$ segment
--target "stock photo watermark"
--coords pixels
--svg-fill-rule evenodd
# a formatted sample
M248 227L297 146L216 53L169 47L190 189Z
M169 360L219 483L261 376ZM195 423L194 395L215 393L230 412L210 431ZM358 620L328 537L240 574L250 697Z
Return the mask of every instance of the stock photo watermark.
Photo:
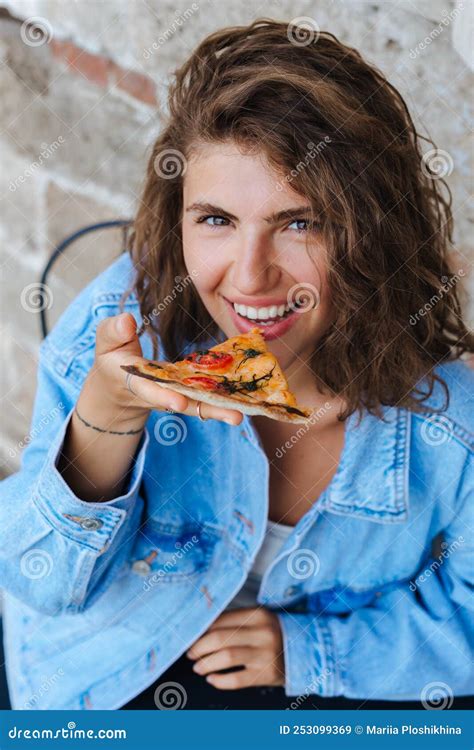
M276 184L276 190L280 192L284 189L285 185L289 184L302 172L309 166L310 162L319 156L332 141L331 136L326 135L323 140L316 144L312 141L307 143L307 148L309 149L304 159L299 161L297 165L278 182Z
M464 3L460 2L454 9L449 12L445 10L442 13L443 17L440 21L424 39L418 43L415 47L410 49L409 55L411 59L416 59L422 51L426 50L430 46L433 41L437 39L459 14L464 7Z
M332 409L332 405L329 402L325 402L321 407L313 411L309 419L302 425L296 431L288 440L275 451L275 457L279 459L283 457L308 431L311 427L319 421Z
M26 19L22 24L20 31L20 35L22 40L27 46L36 47L49 43L53 37L53 29L51 24L45 17L33 16Z
M42 311L51 309L54 301L52 290L45 284L38 282L34 282L24 287L20 296L20 302L22 307L26 312L36 314L41 313Z
M421 693L420 699L423 706L426 710L441 710L450 709L454 701L454 695L452 689L447 683L440 681L432 682L425 685Z
M431 296L424 306L417 311L416 313L411 315L409 319L409 324L414 327L424 316L428 314L445 295L466 275L464 269L460 269L450 277L446 276L441 277L442 286L438 290L438 292Z
M325 683L332 673L330 669L326 667L322 671L320 675L309 683L304 692L297 696L285 710L295 710L300 708L300 707L307 699L311 695L320 694L322 685Z
M451 175L454 168L454 162L449 152L437 148L433 148L424 154L421 161L421 170L426 177L433 179L442 179Z
M34 710L36 705L41 698L50 691L52 687L57 684L64 675L63 668L59 668L52 676L42 676L40 683L27 701L23 705L23 709L28 710Z
M150 315L144 315L142 323L143 326L148 326L152 324L152 319L157 317L171 304L177 299L177 296L183 292L187 286L191 285L193 281L198 275L198 271L194 268L187 276L183 277L177 275L174 279L175 283L171 292L167 294L151 312Z
M51 555L43 549L33 548L22 555L20 562L20 570L23 576L31 580L37 580L48 577L51 573L53 568L53 560Z
M174 415L160 417L155 424L154 429L154 436L158 443L165 446L173 446L184 441L187 436L187 426L185 422L181 417Z
M26 436L13 448L8 449L10 458L14 458L21 453L24 448L31 443L31 441L40 435L43 431L60 413L64 411L65 407L63 403L60 400L57 405L48 412L44 411L42 412L42 416Z
M453 424L450 419L442 415L433 415L425 419L424 419L420 430L422 439L428 446L437 447L447 443L451 440L453 432Z
M182 684L171 681L163 683L156 688L154 695L154 700L156 707L160 710L176 710L183 709L187 702L187 693Z
M154 170L158 177L168 180L184 175L187 168L187 161L183 153L176 149L165 149L158 154L154 160Z
M177 550L172 553L170 558L165 562L161 569L146 579L143 584L143 590L148 591L168 574L172 572L176 564L176 562L184 558L195 546L199 542L199 538L195 535L194 535L183 544L176 542L175 546Z
M465 542L464 538L461 534L458 538L449 544L445 542L441 542L441 552L438 556L423 572L419 574L415 580L410 581L409 588L412 592L416 591L421 584L422 584L437 572L437 571L450 556L455 551L461 547Z
M10 180L9 187L10 192L15 192L19 186L27 182L27 180L34 176L35 174L60 147L66 142L63 136L59 136L56 140L49 144L43 143L38 156L15 180Z
M320 560L318 556L314 551L307 548L301 548L303 549L296 550L289 555L287 562L287 569L289 574L294 578L298 580L305 580L311 577L316 577L320 569Z
M192 3L192 5L187 8L181 13L175 16L175 17L166 30L161 34L158 37L151 45L143 50L143 58L148 61L156 51L157 51L173 37L183 26L185 22L189 20L199 9L199 5L196 3Z
M320 28L316 20L311 17L305 16L300 16L292 19L288 25L287 30L287 38L294 46L303 47L307 46L318 41L320 34Z

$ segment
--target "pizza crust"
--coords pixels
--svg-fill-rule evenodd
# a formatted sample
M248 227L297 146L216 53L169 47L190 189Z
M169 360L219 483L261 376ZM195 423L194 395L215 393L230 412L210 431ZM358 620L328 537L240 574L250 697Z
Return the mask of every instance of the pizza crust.
M309 409L299 409L294 407L275 404L259 401L254 404L236 394L229 396L218 394L212 391L186 386L179 382L168 379L163 379L142 371L136 365L122 366L120 367L127 372L137 376L157 382L163 387L181 393L189 398L220 407L236 410L248 415L262 415L278 421L282 421L290 423L308 423L313 411Z

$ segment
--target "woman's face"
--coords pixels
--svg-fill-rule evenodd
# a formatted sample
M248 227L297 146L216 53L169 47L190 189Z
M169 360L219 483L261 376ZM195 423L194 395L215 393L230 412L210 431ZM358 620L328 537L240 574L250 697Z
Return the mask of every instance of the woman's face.
M262 328L269 347L285 369L298 360L303 364L307 360L328 324L330 307L326 282L326 264L324 247L318 237L318 228L310 226L309 203L269 166L263 155L244 155L233 143L219 145L203 145L189 161L184 179L182 230L184 256L188 274L192 272L195 286L207 310L228 338L246 331L257 325ZM309 239L309 252L305 249Z

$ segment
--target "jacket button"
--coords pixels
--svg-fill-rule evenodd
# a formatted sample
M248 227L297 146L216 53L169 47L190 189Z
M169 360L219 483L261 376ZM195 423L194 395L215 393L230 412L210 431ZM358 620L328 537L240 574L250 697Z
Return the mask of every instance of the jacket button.
M97 530L101 528L103 524L102 520L91 518L85 518L79 522L80 527L85 530Z
M284 596L287 597L292 596L299 592L301 587L298 585L294 585L286 588L284 592Z
M146 576L151 572L151 565L144 560L135 560L132 565L132 570L139 575Z

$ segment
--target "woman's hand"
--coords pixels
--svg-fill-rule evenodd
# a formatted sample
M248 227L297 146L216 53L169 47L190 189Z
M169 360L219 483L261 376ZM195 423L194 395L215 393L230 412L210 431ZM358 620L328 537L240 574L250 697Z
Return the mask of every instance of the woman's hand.
M87 378L77 404L78 411L85 419L97 425L109 425L109 429L120 430L132 429L145 423L151 409L164 410L170 409L190 416L197 416L197 401L148 380L132 375L129 381L131 390L127 389L126 380L127 375L119 366L133 364L143 359L141 346L136 331L137 326L134 317L127 312L101 321L97 329L95 362ZM242 421L242 414L235 410L220 408L206 403L201 405L201 414L205 419L212 418L236 425Z
M58 466L60 473L73 492L83 501L102 502L116 498L122 493L146 422L152 409L163 410L168 409L197 417L196 402L178 393L162 387L157 383L134 376L130 377L129 390L126 379L127 375L119 366L133 364L142 358L142 350L136 331L136 321L132 315L125 313L102 321L97 328L96 339L95 361L84 383L67 430ZM200 411L203 418L220 419L235 425L241 422L242 416L239 412L203 404Z
M255 686L281 686L285 684L285 678L282 635L278 617L274 612L261 607L241 609L225 612L217 619L209 629L188 651L186 655L196 661L192 668L198 673L206 676L207 681L218 689L231 690ZM218 674L218 670L241 666L246 668L230 673Z

